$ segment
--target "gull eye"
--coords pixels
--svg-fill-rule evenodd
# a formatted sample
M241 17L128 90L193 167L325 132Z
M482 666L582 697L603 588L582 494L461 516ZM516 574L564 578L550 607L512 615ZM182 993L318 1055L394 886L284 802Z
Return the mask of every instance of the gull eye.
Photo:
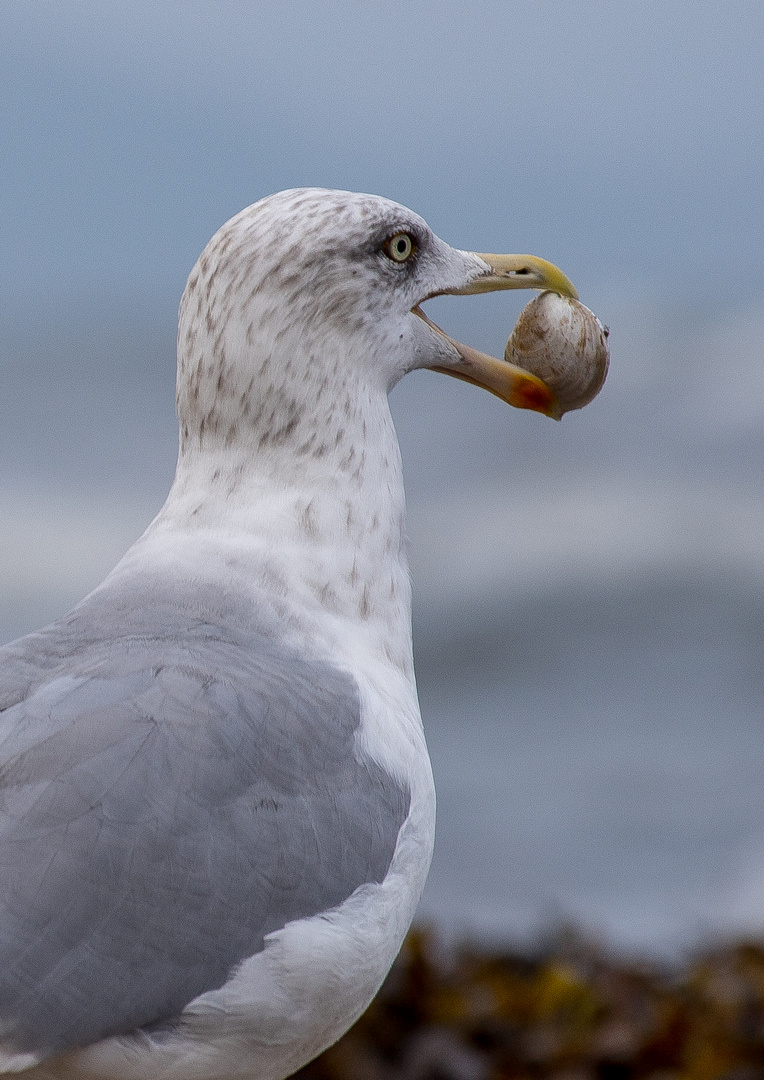
M386 241L383 248L384 252L389 258L398 263L406 262L414 253L416 246L415 240L413 236L406 232L399 232Z

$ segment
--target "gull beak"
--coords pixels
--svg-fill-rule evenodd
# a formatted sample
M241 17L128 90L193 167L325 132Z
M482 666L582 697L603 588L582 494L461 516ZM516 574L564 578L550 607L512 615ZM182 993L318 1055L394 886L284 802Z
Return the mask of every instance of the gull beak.
M531 255L509 255L476 253L479 258L489 265L490 272L485 275L476 277L465 286L450 290L455 295L469 295L507 289L535 289L552 291L578 300L578 293L572 283L560 269L550 262Z
M447 338L459 356L452 366L438 366L433 369L482 387L514 407L536 411L556 419L561 419L561 412L554 393L541 379L521 368L472 348L449 337L421 311L417 306L413 311L435 331ZM577 300L577 291L565 274L552 263L534 256L489 254L480 253L476 256L487 264L486 273L473 278L468 284L447 290L448 295L472 295L507 289L527 289L549 290Z

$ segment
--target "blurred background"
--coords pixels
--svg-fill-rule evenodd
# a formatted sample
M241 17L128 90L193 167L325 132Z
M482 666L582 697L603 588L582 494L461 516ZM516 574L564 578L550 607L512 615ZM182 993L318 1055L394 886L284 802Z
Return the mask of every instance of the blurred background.
M281 187L316 185L377 192L413 207L448 243L477 250L533 252L561 265L611 332L612 372L598 400L559 423L515 412L475 388L426 372L405 379L392 398L406 468L420 694L439 792L438 847L419 919L487 941L530 938L551 923L572 921L618 947L668 957L703 939L764 929L764 44L764 8L760 3L654 0L408 0L404 2L177 0L2 0L0 47L0 637L7 641L60 615L100 580L156 513L171 482L175 460L174 345L177 304L190 268L210 235L240 208ZM527 294L433 300L427 312L457 338L499 356Z

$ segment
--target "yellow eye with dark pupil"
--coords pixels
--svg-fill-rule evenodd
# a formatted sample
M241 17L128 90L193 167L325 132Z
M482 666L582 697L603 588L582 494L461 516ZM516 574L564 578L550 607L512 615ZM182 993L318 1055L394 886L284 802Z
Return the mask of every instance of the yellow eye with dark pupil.
M414 252L415 246L413 238L409 233L401 232L396 234L386 242L384 249L386 254L394 261L401 263L409 259Z

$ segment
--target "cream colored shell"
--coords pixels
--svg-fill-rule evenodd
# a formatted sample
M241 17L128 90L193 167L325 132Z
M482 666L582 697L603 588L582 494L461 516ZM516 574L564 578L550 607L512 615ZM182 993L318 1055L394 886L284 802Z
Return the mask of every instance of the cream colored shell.
M505 360L530 372L542 379L557 394L560 416L566 412L582 408L596 396L605 381L609 362L608 331L590 310L574 299L548 291L540 294L527 304L521 313L506 346Z

